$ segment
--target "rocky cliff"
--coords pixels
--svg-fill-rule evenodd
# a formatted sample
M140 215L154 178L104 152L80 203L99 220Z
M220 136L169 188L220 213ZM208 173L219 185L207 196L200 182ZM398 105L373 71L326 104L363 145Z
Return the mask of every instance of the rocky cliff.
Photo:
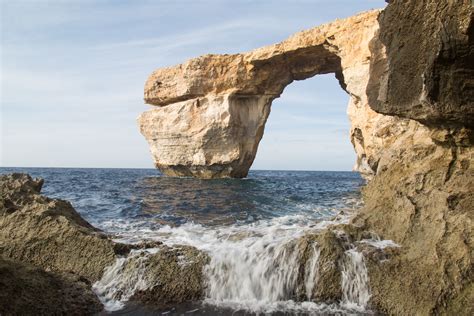
M378 18L380 28L370 45L372 53L370 78L367 90L370 108L386 116L397 117L396 126L402 129L384 149L377 162L376 175L364 189L365 206L352 222L359 228L375 232L387 239L392 239L401 244L400 253L384 264L371 264L369 270L373 293L372 302L379 310L394 314L423 314L473 315L474 310L473 261L474 171L473 127L474 93L474 43L473 6L471 1L415 1L391 1Z

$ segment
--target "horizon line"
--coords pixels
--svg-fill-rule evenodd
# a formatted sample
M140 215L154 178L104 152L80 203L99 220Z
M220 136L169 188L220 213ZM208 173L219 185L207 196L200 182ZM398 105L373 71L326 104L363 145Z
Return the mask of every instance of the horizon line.
M155 170L163 174L160 170L156 168L146 167L61 167L37 167L39 166L34 167L30 166L26 167L20 166L0 166L0 169L14 168L21 169L21 168L26 169L125 169L148 170ZM352 172L359 173L358 171L350 170L325 170L303 169L250 169L249 172L254 171L280 171L303 172Z

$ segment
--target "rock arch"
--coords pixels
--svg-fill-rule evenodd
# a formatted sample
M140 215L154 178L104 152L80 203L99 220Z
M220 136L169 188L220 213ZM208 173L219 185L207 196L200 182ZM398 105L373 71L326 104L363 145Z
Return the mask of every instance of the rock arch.
M366 90L369 78L371 52L368 46L378 30L378 10L374 10L297 33L281 43L260 48L243 54L223 55L206 55L192 59L183 64L172 67L159 69L152 73L145 84L145 102L158 107L140 115L138 119L141 132L149 143L155 166L169 176L191 176L203 178L236 177L245 177L254 160L270 110L272 101L281 95L285 87L295 80L303 80L319 74L335 73L342 87L350 96L348 111L352 126L351 139L357 154L355 169L370 177L377 169L377 154L373 152L379 145L380 136L375 136L374 127L390 126L391 118L374 113L368 105Z

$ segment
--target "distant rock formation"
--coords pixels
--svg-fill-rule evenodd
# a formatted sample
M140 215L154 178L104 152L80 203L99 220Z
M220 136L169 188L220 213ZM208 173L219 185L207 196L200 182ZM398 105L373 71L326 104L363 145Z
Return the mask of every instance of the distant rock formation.
M398 132L391 129L395 118L379 115L370 109L366 92L369 79L371 51L368 46L378 29L377 17L380 11L371 11L295 34L281 43L261 48L247 53L230 55L207 55L196 58L177 66L156 70L148 79L145 86L145 101L158 107L142 114L138 120L141 131L148 141L156 167L166 174L173 176L192 176L202 178L245 177L255 157L270 110L272 101L281 95L285 87L295 80L303 80L319 74L335 73L342 87L350 96L348 111L352 122L351 135L358 157L355 168L368 176L374 175L376 154L388 133L392 134Z

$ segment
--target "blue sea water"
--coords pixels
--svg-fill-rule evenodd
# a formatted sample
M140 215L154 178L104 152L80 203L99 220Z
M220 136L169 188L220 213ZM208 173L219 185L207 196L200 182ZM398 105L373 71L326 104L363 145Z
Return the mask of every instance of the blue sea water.
M175 226L190 222L197 223L208 226L241 224L288 215L303 215L309 219L323 219L334 215L341 210L352 209L360 204L360 188L364 182L358 173L350 172L306 171L251 171L247 179L227 179L205 180L190 178L172 178L163 176L155 169L86 169L64 168L0 168L0 173L22 172L45 179L42 193L50 197L65 199L71 202L80 214L94 225L101 227L103 223L115 220L126 220L132 222L148 222L149 226L166 224Z
M329 307L311 302L296 303L285 297L267 297L260 294L270 289L289 286L284 281L295 272L296 264L285 261L277 263L267 260L272 248L285 251L286 245L338 214L350 214L361 206L360 189L364 182L358 173L348 172L302 171L251 171L247 179L227 179L205 180L190 178L172 178L163 176L155 169L85 169L63 168L0 168L0 174L22 172L45 179L42 194L70 201L79 213L92 224L123 242L137 242L147 239L157 240L170 244L188 244L208 253L211 257L211 266L207 275L209 288L204 306L199 303L182 304L170 310L171 314L189 313L207 315L245 314L249 312L277 314L347 314L355 311L342 305ZM140 315L156 314L169 311L148 309L149 307L113 301L107 301L110 311L123 314ZM271 274L276 263L284 272L284 277L277 282ZM100 284L105 293L114 293L124 289L111 288L109 284ZM268 271L262 275L251 270ZM356 306L358 311L364 311L364 306ZM262 290L254 292L255 287Z

